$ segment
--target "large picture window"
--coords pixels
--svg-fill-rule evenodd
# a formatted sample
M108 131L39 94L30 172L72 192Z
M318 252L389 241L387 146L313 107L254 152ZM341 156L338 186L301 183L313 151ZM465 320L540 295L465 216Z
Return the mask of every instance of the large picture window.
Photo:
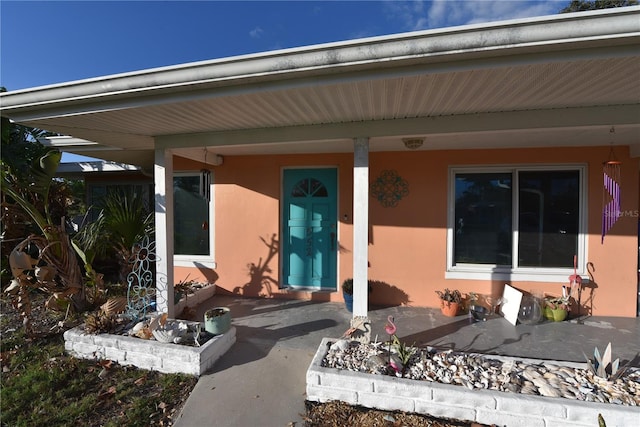
M459 168L451 169L451 186L449 226L448 263L448 272L461 272L522 273L545 270L551 274L573 269L575 254L582 260L584 256L583 234L584 214L583 167L556 167L542 168L515 167L475 169Z

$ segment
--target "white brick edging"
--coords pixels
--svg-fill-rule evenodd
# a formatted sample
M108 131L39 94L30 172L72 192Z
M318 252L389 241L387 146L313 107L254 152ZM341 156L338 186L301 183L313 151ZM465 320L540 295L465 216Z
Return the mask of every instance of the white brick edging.
M195 290L195 292L191 294L186 294L178 303L174 305L174 312L175 317L179 317L186 307L191 308L198 306L206 300L214 296L216 292L216 284L207 284L199 289Z
M212 367L219 358L229 350L236 340L236 329L232 326L228 332L222 335L215 336L199 347L160 342L121 335L103 334L86 334L81 326L64 332L65 350L71 355L78 358L94 360L108 359L123 365L132 365L139 368L167 373L184 373L199 376Z
M584 426L593 427L598 425L597 414L602 414L608 427L626 427L640 425L640 407L588 402L569 399L527 395L480 389L470 390L465 387L379 375L355 372L322 367L321 363L328 349L328 343L337 340L324 337L308 369L306 377L306 392L308 401L323 402L338 400L349 404L384 410L396 410L438 417L457 419L484 424L513 427L571 427Z

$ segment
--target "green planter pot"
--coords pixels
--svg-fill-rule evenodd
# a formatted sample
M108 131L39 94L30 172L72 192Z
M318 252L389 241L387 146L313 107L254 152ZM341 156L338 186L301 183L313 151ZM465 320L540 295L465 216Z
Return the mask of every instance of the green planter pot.
M565 320L568 314L568 310L559 308L557 309L552 309L549 307L545 307L544 312L545 318L549 320L558 322L563 321Z
M204 322L205 330L210 333L216 335L220 335L225 333L230 330L231 324L231 315L229 307L216 307L205 312L204 318Z

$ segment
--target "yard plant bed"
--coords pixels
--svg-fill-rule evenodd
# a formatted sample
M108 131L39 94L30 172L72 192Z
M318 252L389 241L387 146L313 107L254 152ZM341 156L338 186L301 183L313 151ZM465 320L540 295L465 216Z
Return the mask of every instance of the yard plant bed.
M63 316L43 309L43 304L34 302L44 297L35 294L31 316L36 336L30 339L24 336L21 319L4 296L0 300L0 315L2 381L1 394L0 422L2 426L28 426L37 425L60 426L72 425L95 426L170 426L174 416L183 405L198 380L194 376L179 374L167 374L121 366L108 361L99 362L80 360L65 354L63 334L65 330L82 322L81 316L62 323Z
M306 401L305 427L339 427L346 426L369 427L390 427L394 426L413 427L481 427L480 424L454 420L449 420L404 412L375 410L358 406L354 406L338 401L321 403Z
M467 361L463 354L433 352L431 360L428 354L403 350L402 363L398 362L397 354L386 355L382 343L366 345L354 342L324 338L307 372L307 400L326 404L338 400L351 405L363 406L374 410L399 411L486 424L509 425L570 425L593 426L601 416L612 426L635 425L639 408L636 400L640 391L636 370L623 378L629 392L623 396L614 387L617 383L579 384L579 393L595 398L587 401L575 399L579 396L557 396L557 391L546 390L546 383L554 383L554 390L568 391L557 377L568 372L577 372L580 368L572 370L568 366L535 363L535 359L528 359L523 368L514 358L503 358L502 368L494 372L499 360L492 361L473 355ZM524 378L521 388L512 390L507 379L512 375L518 375L521 370ZM505 391L484 380L493 377L501 381ZM604 391L611 392L611 404L594 399L604 396ZM401 369L394 375L389 375L388 366ZM445 356L461 360L462 364L451 363ZM475 383L464 384L464 379L476 377ZM429 366L431 361L437 362L434 372ZM463 384L453 384L459 379ZM535 376L532 372L539 372L540 376Z
M327 343L328 349L322 360L321 366L358 372L391 376L413 380L463 386L471 390L478 389L492 390L519 394L563 398L591 402L616 404L636 407L640 406L640 371L634 368L622 369L620 377L613 380L599 377L584 364L560 362L524 361L513 358L507 358L431 348L407 347L398 343L385 345L381 343L363 344L356 341L340 340L334 343Z
M171 426L197 381L195 376L176 374L165 374L112 363L81 360L67 355L64 350L63 332L82 323L84 319L80 315L63 321L65 315L45 310L41 303L45 296L35 294L31 316L36 336L31 340L24 336L21 319L5 296L0 297L1 368L0 426L25 426L40 425L57 426L80 425L92 427L103 426ZM373 410L337 402L323 403L307 402L305 426L310 427L353 425L363 427L393 425L392 419L408 427L465 427L471 424L413 414Z

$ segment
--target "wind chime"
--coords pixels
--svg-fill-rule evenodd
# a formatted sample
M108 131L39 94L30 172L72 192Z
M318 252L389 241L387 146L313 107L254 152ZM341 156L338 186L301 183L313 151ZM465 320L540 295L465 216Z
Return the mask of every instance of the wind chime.
M615 157L612 141L609 155L609 159L603 163L603 176L604 180L603 193L602 231L602 243L604 242L604 238L607 233L619 219L621 210L621 168L622 162ZM612 134L616 133L614 127L611 127L610 132Z

